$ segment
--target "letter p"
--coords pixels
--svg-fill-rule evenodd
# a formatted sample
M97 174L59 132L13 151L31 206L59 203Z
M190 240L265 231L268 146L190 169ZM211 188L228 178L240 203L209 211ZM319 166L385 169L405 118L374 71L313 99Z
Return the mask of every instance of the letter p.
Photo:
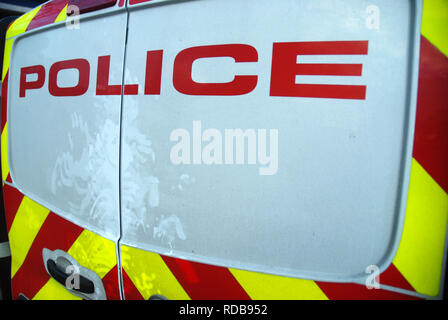
M43 87L45 80L45 68L41 65L37 65L33 66L21 68L20 79L20 92L19 96L21 97L25 97L26 95L26 90L35 89L39 89ZM37 79L33 81L27 81L27 76L31 74L37 74Z

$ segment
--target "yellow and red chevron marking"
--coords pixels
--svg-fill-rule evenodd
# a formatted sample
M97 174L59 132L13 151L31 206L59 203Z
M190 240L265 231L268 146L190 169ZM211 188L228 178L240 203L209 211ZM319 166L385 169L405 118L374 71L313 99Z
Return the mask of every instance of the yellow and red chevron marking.
M163 295L169 299L218 300L241 300L258 299L267 300L280 299L284 300L311 299L321 300L326 299L417 299L416 297L386 290L369 290L364 285L344 283L329 283L284 277L209 265L165 256L126 246L121 247L123 282L125 299L136 300L146 299L155 294Z
M69 0L54 0L37 7L16 19L9 27L6 34L6 39L12 38L25 32L33 29L57 22L65 20L66 16L66 10Z
M421 31L422 35L438 48L445 56L448 56L448 39L446 35L448 28L448 21L447 17L448 13L448 4L446 0L424 0L423 2L424 6L423 11L422 26Z
M114 242L103 238L62 218L23 195L15 188L5 183L4 188L4 194L7 199L6 212L8 232L11 250L12 261L11 274L12 280L13 298L17 298L20 293L31 299L80 299L70 293L48 275L45 268L42 253L43 247L52 250L59 249L67 252L81 265L97 273L103 281L108 299L120 299L119 291L116 249Z
M424 0L421 43L417 109L413 156L407 207L402 238L393 265L407 281L413 290L419 293L430 296L437 296L440 291L444 254L444 245L446 236L448 213L448 170L446 166L448 159L448 90L448 66L446 33L448 32L448 2L436 0ZM391 285L403 288L403 284L399 285L391 281ZM410 289L405 285L404 289Z

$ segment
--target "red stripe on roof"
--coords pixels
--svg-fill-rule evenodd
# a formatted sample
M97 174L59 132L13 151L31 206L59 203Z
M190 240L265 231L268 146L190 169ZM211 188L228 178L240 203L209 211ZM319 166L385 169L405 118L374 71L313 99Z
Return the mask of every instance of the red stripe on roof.
M51 211L38 233L22 265L12 279L12 284L13 298L16 299L21 292L31 300L42 287L43 287L50 277L46 271L42 256L43 247L52 250L59 249L65 251L69 249L79 236L84 229L58 216Z
M4 204L6 219L7 226L8 232L9 232L15 217L18 209L21 203L23 198L23 194L17 190L17 189L6 184L3 185Z
M132 5L133 5L141 3L153 1L151 0L129 0L129 4Z
M44 4L41 8L33 18L27 27L27 31L40 27L50 24L54 23L57 17L62 10L67 4L69 0L54 0Z
M422 300L421 298L381 289L368 289L366 286L357 284L349 283L339 283L319 282L315 282L330 300Z
M136 287L123 268L122 269L123 286L124 292L124 296L126 300L144 300L144 298Z
M81 14L86 13L111 7L114 6L117 2L117 0L94 0L96 1L88 0L69 0L69 6L74 5L78 7L80 15ZM70 12L68 12L68 16L69 15L73 14Z
M448 193L448 171L446 167L448 162L448 58L442 53L423 36L421 38L420 61L417 110L413 155L420 164L443 189Z
M191 299L196 300L219 300L223 299L240 300L250 300L249 296L230 272L227 268L198 263L165 256L161 256L164 261Z

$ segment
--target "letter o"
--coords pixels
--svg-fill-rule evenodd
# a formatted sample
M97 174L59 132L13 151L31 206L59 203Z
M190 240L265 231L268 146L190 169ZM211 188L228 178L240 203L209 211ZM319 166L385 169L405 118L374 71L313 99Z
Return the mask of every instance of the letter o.
M56 96L79 96L85 94L87 91L89 86L90 68L89 62L85 59L74 59L70 60L61 61L57 62L52 65L49 72L49 91L51 95ZM77 69L79 73L79 77L77 85L72 87L59 87L57 83L57 78L59 71L66 69Z

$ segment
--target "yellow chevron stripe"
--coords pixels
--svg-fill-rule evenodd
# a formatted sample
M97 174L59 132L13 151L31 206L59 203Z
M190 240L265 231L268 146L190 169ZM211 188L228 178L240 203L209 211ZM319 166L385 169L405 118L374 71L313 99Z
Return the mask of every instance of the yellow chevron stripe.
M448 1L444 0L423 0L423 9L422 24L421 33L442 52L448 57Z
M31 300L81 300L83 299L72 294L54 279L50 278L47 282Z
M25 32L28 26L31 21L41 8L43 6L40 6L36 8L21 16L12 23L8 29L6 35L6 39L16 36Z
M33 242L36 236L48 215L50 211L27 197L23 197L22 201L17 212L9 232L9 238L11 250L12 263L11 270L11 277L13 277L22 265Z
M417 161L413 158L411 173L406 214L403 232L399 248L396 256L393 262L396 267L414 288L420 293L431 296L436 296L439 292L442 268L448 213L448 196L444 191L432 178Z
M9 167L7 149L7 122L1 134L1 164L2 176L2 180L6 181L6 179L9 173Z
M67 252L70 255L82 266L93 271L102 279L111 269L117 265L117 261L114 242L106 239L88 230L84 230L75 241ZM55 299L62 300L80 300L82 299L72 294L60 284L51 278L39 291L33 298L33 300L51 300Z
M9 173L9 167L7 149L7 122L1 133L1 161L2 176L2 180L6 180ZM9 69L10 61L10 55L13 42L13 39L9 39L5 41L4 56L3 62L2 81L3 82L7 73ZM1 107L6 107L5 105Z
M328 298L315 282L311 280L297 279L247 271L235 269L229 269L230 271L242 287L253 300L328 300Z
M164 296L171 300L185 300L190 299L188 295L171 272L162 259L160 255L146 251L125 246L121 246L122 267L146 301L151 296L155 294L159 294Z
M114 242L106 239L88 230L84 230L68 251L67 253L73 257L80 265L95 272L102 279L117 263L115 244Z
M65 21L67 16L67 11L68 3L61 11L55 20L55 23L62 21Z
M10 56L12 45L14 40L12 39L8 39L5 41L4 54L3 62L2 77L2 83L4 80L6 75L8 70L9 70L10 60Z

